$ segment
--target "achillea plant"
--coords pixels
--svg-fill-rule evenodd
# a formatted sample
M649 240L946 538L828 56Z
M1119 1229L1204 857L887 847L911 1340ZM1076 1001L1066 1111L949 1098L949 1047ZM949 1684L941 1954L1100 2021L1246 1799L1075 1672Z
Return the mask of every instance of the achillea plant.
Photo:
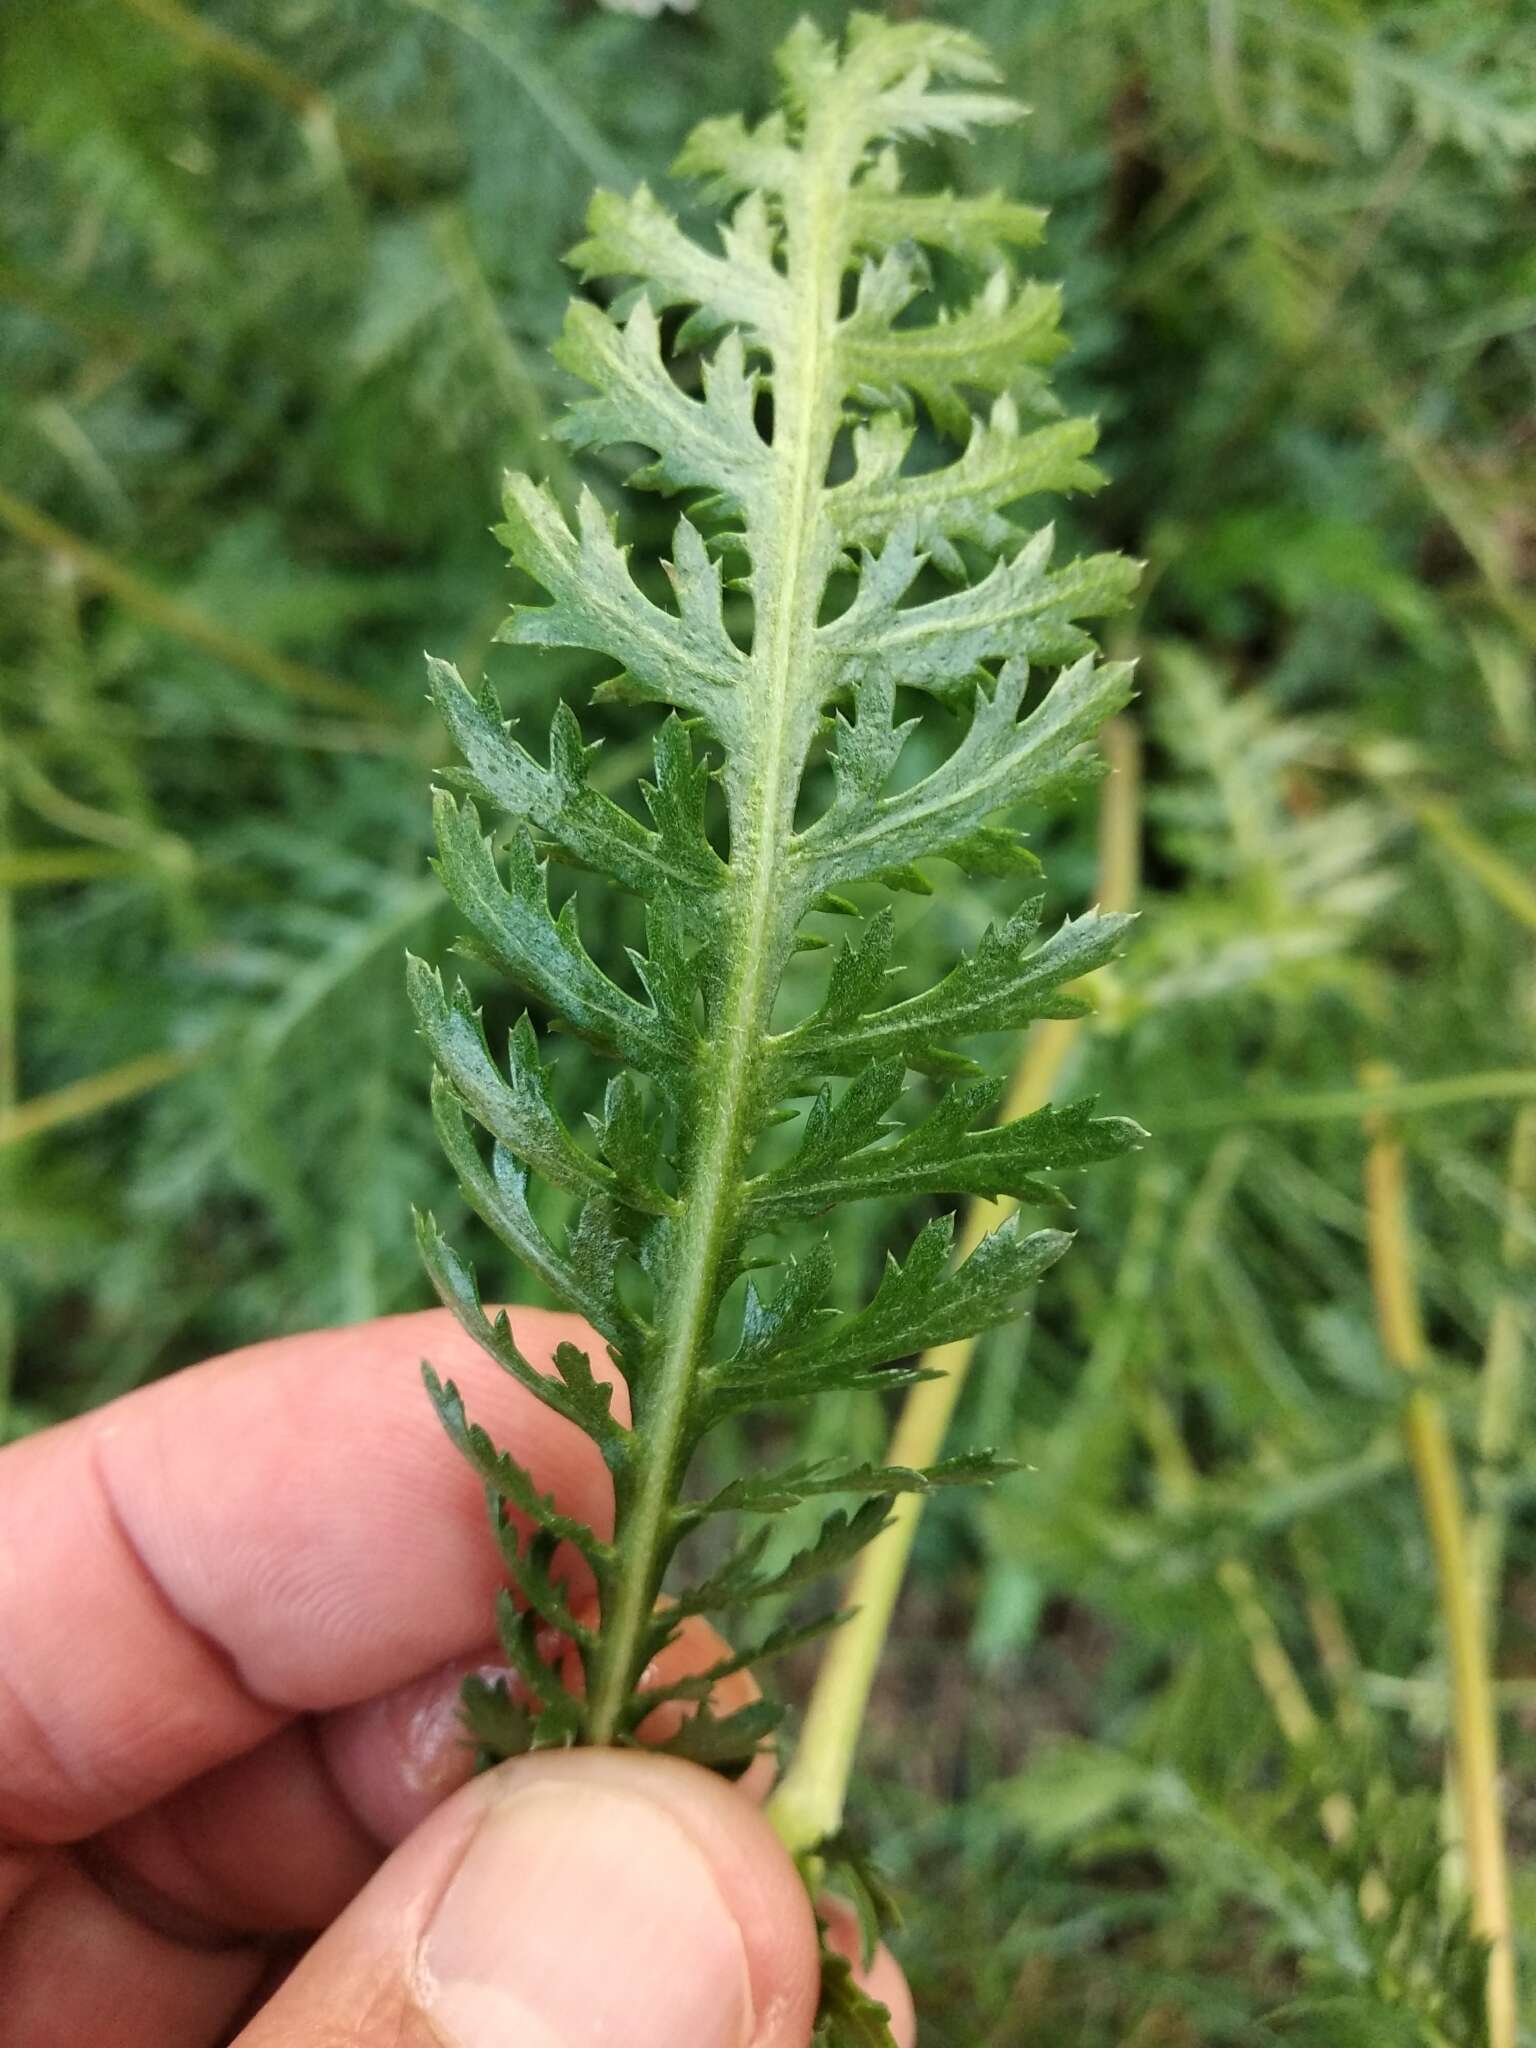
M693 1705L667 1747L726 1772L743 1769L780 1718L766 1699L717 1717L710 1685L828 1626L828 1617L752 1633L717 1671L659 1688L645 1674L687 1616L744 1613L843 1564L882 1527L894 1492L987 1475L989 1460L963 1456L923 1473L823 1461L737 1478L710 1499L685 1494L689 1462L708 1431L742 1410L911 1380L914 1353L1001 1322L1069 1240L1010 1222L952 1265L953 1216L927 1221L861 1309L829 1311L830 1253L811 1231L791 1254L782 1235L859 1198L1007 1193L1037 1205L1059 1199L1040 1175L1117 1155L1138 1132L1081 1104L991 1125L1000 1090L965 1051L973 1039L1079 1009L1069 985L1115 952L1124 920L1090 915L1043 934L1037 863L1012 817L1093 773L1089 741L1130 690L1126 665L1102 663L1080 622L1123 603L1135 569L1112 554L1052 566L1052 533L1016 516L1025 501L1094 485L1092 422L1060 416L1044 373L1061 348L1056 290L1013 278L1004 253L1038 239L1041 214L1007 199L904 192L896 145L1015 117L978 45L957 30L854 17L843 51L803 24L781 49L782 108L753 129L735 117L701 124L679 164L729 210L716 250L688 237L648 191L597 195L574 262L585 277L624 281L616 307L572 303L558 359L590 388L561 425L577 448L639 444L652 454L632 482L688 498L672 544L670 607L645 596L595 495L568 512L527 476L508 479L503 539L550 601L516 609L500 637L520 647L585 647L619 666L595 696L661 706L647 827L592 786L576 715L558 710L543 764L512 737L495 700L434 661L434 699L468 766L436 800L441 873L479 956L614 1064L590 1143L561 1120L533 1024L524 1015L499 1059L466 993L413 961L412 994L438 1069L434 1097L441 1136L470 1206L603 1341L631 1396L626 1427L582 1350L562 1346L555 1377L535 1372L430 1219L420 1237L439 1294L497 1363L595 1441L613 1478L612 1539L566 1518L466 1416L457 1390L427 1374L442 1420L486 1482L513 1590L500 1613L505 1654L532 1697L471 1680L465 1713L488 1758L549 1745L628 1743L664 1699ZM1019 881L1021 906L933 986L893 1002L890 891L932 891L931 863ZM641 897L648 935L636 995L605 975L585 949L572 905L551 913L545 863L553 858ZM663 1585L682 1541L713 1516L758 1517L813 1496L846 1496L805 1550L770 1567L763 1523L693 1582ZM898 689L969 715L963 737L931 772L902 784L899 763L912 733ZM851 924L803 1015L778 1014L788 963ZM832 1966L824 2039L877 2040L875 2013ZM594 1623L573 1612L552 1561L563 1543L587 1560L599 1599ZM986 274L959 308L931 309L930 252ZM529 1190L540 1180L578 1199L575 1225L558 1245L539 1224ZM582 1683L568 1685L537 1647L550 1625L573 1645ZM940 1084L934 1106L893 1123L912 1074ZM476 799L513 820L503 860L485 836ZM763 1135L798 1116L798 1144L764 1159Z

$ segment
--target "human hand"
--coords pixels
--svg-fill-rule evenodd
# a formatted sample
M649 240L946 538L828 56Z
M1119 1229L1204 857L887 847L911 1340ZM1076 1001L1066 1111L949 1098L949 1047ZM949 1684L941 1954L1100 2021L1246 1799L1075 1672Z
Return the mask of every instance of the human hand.
M444 1440L418 1383L423 1355L460 1381L473 1411L569 1511L602 1528L610 1518L606 1475L590 1442L491 1366L445 1315L434 1312L268 1343L191 1370L0 1453L0 2038L13 2048L419 2048L806 2048L817 1991L815 1928L798 1875L749 1796L688 1764L629 1752L561 1752L519 1760L471 1781L455 1696L464 1671L495 1661L485 1628L499 1576L476 1480ZM520 1310L517 1341L537 1361L580 1330L568 1317ZM867 1980L912 2042L911 2005L894 1962L882 1952ZM701 1669L715 1652L696 1635L669 1654Z

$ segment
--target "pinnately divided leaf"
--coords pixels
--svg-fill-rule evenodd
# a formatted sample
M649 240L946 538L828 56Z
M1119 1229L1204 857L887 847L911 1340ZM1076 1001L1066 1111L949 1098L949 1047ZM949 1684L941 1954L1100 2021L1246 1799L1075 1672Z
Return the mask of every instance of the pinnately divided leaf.
M687 234L652 191L597 195L573 261L588 287L572 305L556 355L581 386L558 430L573 447L643 451L630 483L676 500L669 561L637 574L613 512L589 489L569 507L527 476L507 479L501 539L542 596L516 607L498 637L514 649L579 648L597 657L594 698L657 706L653 776L626 805L596 787L576 712L562 705L545 740L512 731L494 697L434 660L431 696L463 760L437 798L439 873L467 928L462 947L528 1005L504 1050L488 1041L472 996L413 961L410 992L436 1067L437 1127L468 1205L607 1349L607 1366L569 1344L541 1371L481 1304L473 1274L426 1218L422 1249L442 1299L498 1365L596 1442L615 1484L612 1537L575 1523L466 1417L456 1389L428 1381L444 1423L487 1487L512 1589L501 1614L509 1683L477 1682L466 1712L486 1756L555 1743L634 1742L659 1703L678 1717L666 1746L730 1772L750 1761L777 1719L766 1702L717 1716L709 1684L784 1649L833 1617L780 1620L708 1678L665 1688L646 1669L691 1616L791 1597L878 1532L894 1493L994 1474L984 1456L921 1472L824 1462L739 1478L709 1498L684 1491L700 1438L737 1410L912 1378L918 1352L1004 1321L1069 1240L1013 1219L953 1263L954 1214L932 1215L858 1306L833 1309L828 1247L780 1235L848 1200L996 1195L1060 1204L1055 1174L1111 1158L1139 1140L1137 1126L1079 1103L999 1125L977 1042L1084 1007L1073 984L1117 951L1125 920L1089 914L1047 931L1028 821L1095 774L1094 734L1131 694L1128 667L1100 661L1088 626L1127 602L1136 570L1116 555L1060 560L1039 501L1095 486L1093 422L1062 415L1047 376L1063 346L1055 288L1015 273L1012 254L1039 239L1040 213L1003 197L905 193L898 145L1015 118L980 47L959 29L855 15L841 47L803 23L780 51L781 107L760 123L706 120L678 162L724 211L713 240ZM946 868L1023 881L1020 904L928 988L900 988L888 892L942 889ZM670 1577L682 1539L706 1520L847 1494L792 1559L770 1558L766 1525L691 1582ZM550 887L553 863L640 899L646 943L616 980ZM535 1017L586 1040L613 1075L583 1126L561 1111ZM960 717L961 737L916 779L901 769L925 699ZM833 1969L826 2041L882 2040L879 2012ZM815 994L785 1020L786 970L799 952L829 946L826 918L844 922ZM567 1552L596 1580L596 1615L570 1604ZM764 1134L798 1117L798 1135L759 1154ZM580 1665L549 1666L551 1630Z

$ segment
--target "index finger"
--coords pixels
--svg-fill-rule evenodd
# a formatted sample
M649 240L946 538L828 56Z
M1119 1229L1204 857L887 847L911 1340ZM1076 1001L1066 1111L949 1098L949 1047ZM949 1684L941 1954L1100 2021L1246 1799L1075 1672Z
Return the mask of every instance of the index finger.
M178 1375L0 1453L0 1834L28 1843L69 1841L95 1831L260 1742L290 1717L366 1699L483 1644L500 1572L478 1482L444 1436L419 1382L423 1357L460 1382L470 1410L569 1512L604 1530L611 1519L611 1486L592 1443L493 1365L443 1311L432 1311L262 1344ZM559 1341L594 1342L576 1318L527 1309L516 1315L519 1347L543 1366Z

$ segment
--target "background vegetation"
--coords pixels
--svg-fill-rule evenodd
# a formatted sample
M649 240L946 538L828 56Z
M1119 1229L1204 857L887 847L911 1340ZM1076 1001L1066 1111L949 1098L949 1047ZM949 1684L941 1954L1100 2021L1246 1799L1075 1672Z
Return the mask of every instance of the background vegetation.
M1062 514L1066 537L1147 558L1142 608L1115 636L1142 654L1143 700L1118 741L1106 875L1092 808L1041 825L1058 908L1140 881L1141 933L1088 1031L1060 1045L1060 1087L1139 1118L1156 1142L1083 1184L1077 1249L1045 1287L1035 1320L984 1345L957 1433L1011 1446L1032 1468L988 1501L930 1512L867 1739L861 1814L915 1904L907 1949L934 2048L1482 2041L1482 1958L1468 1936L1442 1781L1447 1690L1436 1574L1400 1425L1409 1378L1455 1434L1478 1547L1462 1593L1493 1608L1517 1922L1536 1908L1536 1492L1526 1380L1536 1233L1535 337L1536 15L1529 4L1367 6L1362 0L979 0L936 9L987 36L1035 117L934 177L996 182L1054 208L1042 272L1064 276L1075 349L1065 396L1102 414L1110 488ZM422 1303L407 1204L451 1213L402 992L401 949L442 950L446 922L425 864L427 775L446 747L422 708L422 647L491 673L536 724L585 659L493 649L507 582L490 526L502 466L567 471L544 427L559 381L544 352L568 288L559 266L593 182L656 181L700 112L764 101L768 51L801 6L716 0L646 21L571 0L11 0L0 37L0 1364L8 1431L24 1431L223 1347ZM939 958L988 919L986 889L960 886L905 909L908 946ZM1370 1228L1382 1277L1410 1277L1424 1305L1422 1359L1372 1305ZM876 1447L886 1424L871 1400L817 1425ZM1391 1232L1391 1136L1404 1141L1412 1234ZM877 1241L866 1215L840 1224L850 1277ZM1386 1113L1368 1202L1364 1113ZM637 499L626 511L643 546L666 515Z

